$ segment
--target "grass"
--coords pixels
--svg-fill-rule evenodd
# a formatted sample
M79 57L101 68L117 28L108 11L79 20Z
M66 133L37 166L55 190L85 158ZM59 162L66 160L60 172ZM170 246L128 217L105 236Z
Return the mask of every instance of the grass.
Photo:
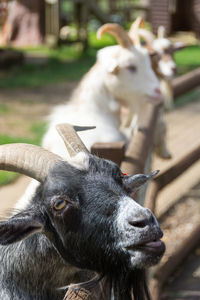
M105 35L101 41L97 40L94 31L89 34L89 48L83 52L79 44L75 45L61 46L55 49L51 49L45 46L44 47L30 48L22 49L26 54L31 55L42 57L47 57L48 61L42 65L31 63L11 68L6 71L1 71L0 76L0 88L8 89L20 87L33 87L31 88L42 86L48 84L54 84L60 82L78 80L82 77L95 62L97 50L105 46L109 45L113 45L115 42L113 38L109 35Z
M186 48L175 53L175 60L178 67L179 73L179 75L183 74L192 70L195 68L200 67L200 45L195 45Z
M55 84L59 82L73 81L78 80L82 77L95 62L97 50L105 46L115 44L114 40L110 35L105 35L102 40L97 40L94 31L89 34L89 47L86 51L82 51L80 45L76 45L62 46L56 49L50 49L46 47L30 48L22 50L26 53L36 56L43 56L48 57L48 61L42 65L32 63L26 64L20 67L14 67L0 73L0 88L7 89L22 87L31 87L33 88L49 84ZM175 54L175 60L179 70L179 74L182 74L200 66L200 45L188 47L176 53Z
M19 137L8 135L0 135L0 146L1 144L20 143L26 143L31 144L40 145L42 137L44 134L46 130L46 124L43 122L37 122L39 123L34 123L30 125L29 132L30 130L30 136L34 136L31 138L23 137ZM12 182L18 178L19 174L13 172L1 171L0 172L0 186L2 186L8 184Z
M6 113L8 113L12 111L12 108L9 106L3 103L0 103L0 115L2 115Z

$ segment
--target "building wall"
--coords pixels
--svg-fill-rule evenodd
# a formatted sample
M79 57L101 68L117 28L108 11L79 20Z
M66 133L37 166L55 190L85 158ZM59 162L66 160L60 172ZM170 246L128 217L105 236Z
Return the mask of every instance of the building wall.
M171 30L171 16L168 11L169 7L169 0L151 0L150 5L151 5L150 12L150 18L152 26L153 32L156 34L159 26L162 25L165 27L167 35L168 34L169 34Z

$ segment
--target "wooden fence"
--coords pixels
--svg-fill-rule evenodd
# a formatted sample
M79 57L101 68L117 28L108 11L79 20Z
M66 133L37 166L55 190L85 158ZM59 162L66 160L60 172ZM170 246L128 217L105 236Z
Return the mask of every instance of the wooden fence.
M143 173L147 173L150 171L151 161L151 156L156 125L160 105L152 105L148 104L146 108L145 115L146 117L143 125L135 136L133 136L126 151L123 143L119 143L97 144L93 146L92 153L111 159L113 155L115 161L120 165L123 172L130 174ZM200 141L198 146L190 152L186 154L166 170L162 172L150 183L147 194L145 187L137 196L138 202L148 208L155 212L156 201L158 193L166 186L188 169L189 167L200 159ZM168 277L195 246L199 240L200 223L199 223L194 226L192 231L173 253L170 258L164 263L156 267L151 275L150 285L152 294L154 300L159 300L162 287ZM175 97L183 94L200 85L200 67L173 80L172 83Z

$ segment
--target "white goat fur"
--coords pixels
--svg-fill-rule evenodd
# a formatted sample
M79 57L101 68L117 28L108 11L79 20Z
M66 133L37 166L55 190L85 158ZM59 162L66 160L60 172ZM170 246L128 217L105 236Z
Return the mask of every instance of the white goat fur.
M62 140L56 130L55 125L59 123L68 123L83 126L96 126L96 129L78 133L86 146L90 150L91 146L96 142L101 142L128 141L128 137L122 132L120 132L120 105L118 100L122 101L126 105L137 114L142 105L146 102L147 96L152 97L157 96L156 91L159 87L159 82L152 69L150 59L147 50L142 47L138 47L124 48L119 45L104 48L98 52L97 61L87 74L83 78L79 85L72 95L70 101L63 105L57 106L54 110L49 119L49 128L43 139L43 147L65 158L69 158L67 154L66 148ZM31 191L35 189L36 184L32 181L32 186L27 187L29 189L17 204L16 208L24 207L24 203L28 201L27 197L32 195ZM135 72L129 70L130 65L135 67Z
M166 38L165 37L165 30L163 26L158 27L158 33L157 37L152 33L149 31L145 29L141 28L138 30L139 35L143 37L148 44L148 47L152 49L155 53L157 53L159 57L157 63L157 68L159 72L160 88L163 96L164 104L165 108L168 110L173 108L173 92L171 84L171 80L173 79L175 75L176 65L172 55L168 54L166 55L165 51L166 52L172 48L172 44L170 40Z

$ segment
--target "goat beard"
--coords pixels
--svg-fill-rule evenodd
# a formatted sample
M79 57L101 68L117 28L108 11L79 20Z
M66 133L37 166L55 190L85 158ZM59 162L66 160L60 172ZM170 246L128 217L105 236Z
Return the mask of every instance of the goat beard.
M128 273L127 272L115 273L107 275L100 281L90 280L90 287L82 285L85 288L91 290L93 296L91 299L95 298L95 300L147 300L151 300L146 281L145 270L135 270ZM95 297L92 291L96 284L96 288ZM102 296L100 291L104 291ZM99 281L99 286L98 284Z
M133 271L129 273L124 273L119 274L119 276L114 275L111 279L111 287L113 292L112 292L114 296L114 300L150 300L150 297L146 281L146 277L145 272L144 270L139 270L139 269Z

